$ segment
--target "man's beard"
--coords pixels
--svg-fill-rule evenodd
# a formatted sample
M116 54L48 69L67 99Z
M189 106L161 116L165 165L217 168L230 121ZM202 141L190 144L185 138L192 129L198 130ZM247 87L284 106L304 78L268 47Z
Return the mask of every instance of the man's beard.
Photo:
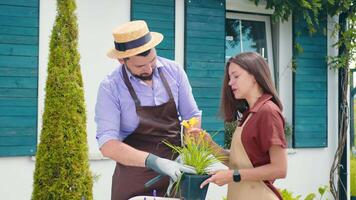
M142 80L143 81L145 81L152 80L153 74L153 70L152 73L150 75L146 76L140 75L132 74L133 76Z

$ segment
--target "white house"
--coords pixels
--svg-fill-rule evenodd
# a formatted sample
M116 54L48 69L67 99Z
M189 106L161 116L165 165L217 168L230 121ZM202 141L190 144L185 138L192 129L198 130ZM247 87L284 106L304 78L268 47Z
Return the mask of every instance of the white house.
M190 79L194 94L199 106L203 111L203 127L210 131L219 130L224 124L214 116L217 110L225 58L242 51L256 51L263 55L269 63L284 107L284 114L288 122L293 125L294 133L288 152L288 174L286 178L275 183L280 188L285 188L297 194L305 195L311 192L317 192L318 186L327 185L329 181L329 172L337 145L338 107L338 72L328 68L324 58L329 55L336 55L336 50L331 47L334 41L331 37L332 19L328 19L323 25L327 32L311 37L304 31L303 20L297 21L298 16L285 22L272 23L271 18L272 10L266 10L263 5L256 7L252 1L244 0L164 0L145 1L141 0L107 0L103 1L77 0L77 12L79 28L79 46L81 68L84 81L87 116L87 128L91 169L98 177L93 187L94 199L110 199L111 191L111 178L116 163L101 156L95 140L96 128L94 120L94 110L99 82L117 66L118 62L105 57L107 50L113 46L112 28L132 19L146 19L151 30L162 32L165 36L165 41L158 48L159 55L174 59L184 67ZM56 0L0 0L0 167L0 198L8 200L31 199L36 146L39 140L44 106L46 72L48 59L50 35L56 12ZM207 199L217 200L225 196L226 187L211 186ZM295 43L300 43L304 49L304 53L299 55L292 50ZM293 55L298 67L296 73L292 72ZM216 139L222 144L222 136Z

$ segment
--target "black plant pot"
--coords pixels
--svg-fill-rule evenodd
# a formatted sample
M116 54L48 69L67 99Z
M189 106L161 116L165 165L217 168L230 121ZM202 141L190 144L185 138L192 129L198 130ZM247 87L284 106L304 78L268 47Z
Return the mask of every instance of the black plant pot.
M351 196L351 200L356 200L356 196Z
M208 184L201 189L200 188L201 183L205 180L211 176L209 175L203 175L187 174L185 172L182 176L180 184L180 188L181 196L185 200L205 200L208 188Z

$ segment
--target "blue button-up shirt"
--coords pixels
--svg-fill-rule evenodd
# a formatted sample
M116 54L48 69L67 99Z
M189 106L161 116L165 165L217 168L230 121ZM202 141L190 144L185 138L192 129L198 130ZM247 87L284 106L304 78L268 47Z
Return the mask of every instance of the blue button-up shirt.
M120 65L113 73L105 78L101 83L99 87L95 112L95 119L97 126L97 132L96 137L100 148L105 142L113 139L122 141L136 129L139 123L139 119L137 115L134 102L124 82L122 72L122 65ZM193 96L191 88L186 74L182 67L170 60L161 57L157 57L156 67L161 69L171 89L177 107L178 115L184 120L189 119L192 117L201 117L201 112L198 108ZM153 73L153 83L152 87L148 85L141 80L131 75L127 69L128 76L135 91L140 101L142 106L156 106L165 103L169 100L169 96L160 77L157 68Z

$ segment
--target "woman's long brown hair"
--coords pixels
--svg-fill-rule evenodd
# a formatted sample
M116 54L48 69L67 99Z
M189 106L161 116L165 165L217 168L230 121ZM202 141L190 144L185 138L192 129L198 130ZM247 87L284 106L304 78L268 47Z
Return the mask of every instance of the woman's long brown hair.
M280 109L282 112L283 107L276 90L272 80L271 74L267 63L264 58L257 53L253 52L245 52L230 58L226 64L225 68L224 83L223 81L221 104L221 114L225 122L230 122L236 120L238 112L242 113L248 109L248 105L246 100L239 100L235 99L230 86L228 84L230 80L228 72L230 64L234 63L238 65L245 70L250 74L253 75L256 81L263 91L264 93L272 95L272 100Z

